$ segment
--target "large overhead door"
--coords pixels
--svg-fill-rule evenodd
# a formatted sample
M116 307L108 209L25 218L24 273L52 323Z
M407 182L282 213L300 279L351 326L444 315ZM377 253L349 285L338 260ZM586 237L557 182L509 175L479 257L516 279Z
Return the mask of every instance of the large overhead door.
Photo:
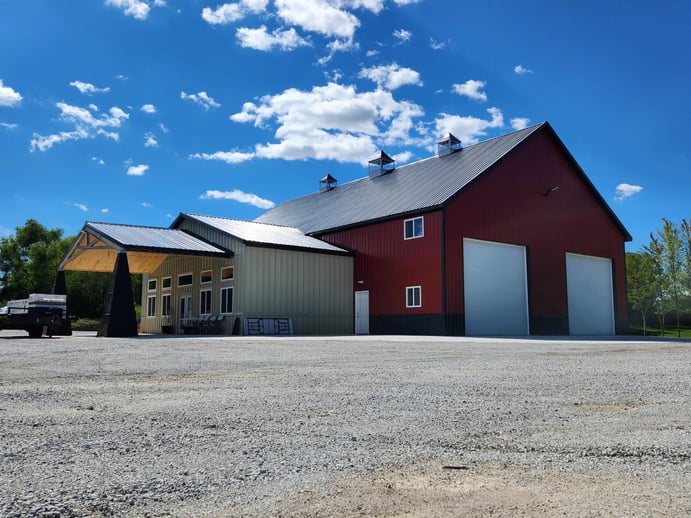
M463 239L464 277L465 324L467 335L529 335L526 259L526 247L469 239Z
M611 259L567 253L566 258L569 321L569 333L575 335L587 334L591 335L602 334L609 335L615 332L613 297L612 266Z

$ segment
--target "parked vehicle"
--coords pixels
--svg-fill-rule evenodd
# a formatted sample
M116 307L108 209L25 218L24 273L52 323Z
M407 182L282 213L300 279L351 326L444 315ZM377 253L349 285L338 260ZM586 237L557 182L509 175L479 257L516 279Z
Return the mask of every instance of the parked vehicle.
M45 334L50 337L55 336L68 336L72 334L70 318L67 313L67 295L45 294L30 294L29 298L9 301L7 306L0 308L0 329L26 330L31 338L38 338Z

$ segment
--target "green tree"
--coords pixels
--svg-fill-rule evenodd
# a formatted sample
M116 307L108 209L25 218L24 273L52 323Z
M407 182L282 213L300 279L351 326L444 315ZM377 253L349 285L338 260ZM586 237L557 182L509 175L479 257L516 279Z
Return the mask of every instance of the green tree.
M665 317L668 307L668 298L666 286L666 278L663 258L664 250L664 246L654 234L650 232L650 240L649 244L643 247L644 252L649 255L651 263L650 265L654 281L655 301L653 306L658 318L661 331L664 336L665 324Z
M682 246L684 254L684 259L685 293L687 297L691 296L691 220L682 219L680 227L682 242Z
M663 218L663 229L657 233L663 246L663 252L662 256L666 279L666 285L671 308L673 309L676 317L677 331L679 337L681 336L680 327L680 316L682 304L682 299L685 287L684 272L684 264L682 242L679 228L675 223Z
M653 263L653 259L649 253L645 251L639 252L626 252L627 286L628 298L632 308L641 313L643 328L643 334L647 335L647 316L649 312L654 306L657 297L655 271Z
M49 230L35 220L29 219L24 226L16 228L16 235L0 239L0 299L7 300L26 297L30 292L50 292L55 278L57 267L72 240L62 238L63 231L59 229Z

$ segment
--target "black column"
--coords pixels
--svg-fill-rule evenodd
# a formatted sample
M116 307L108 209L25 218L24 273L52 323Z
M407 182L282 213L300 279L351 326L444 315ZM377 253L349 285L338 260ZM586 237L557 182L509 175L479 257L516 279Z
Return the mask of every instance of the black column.
M131 280L126 252L119 252L111 281L109 286L105 308L97 336L118 337L137 336L137 324L133 298Z
M56 276L54 284L52 294L67 295L67 290L66 285L65 274L64 270L57 270Z

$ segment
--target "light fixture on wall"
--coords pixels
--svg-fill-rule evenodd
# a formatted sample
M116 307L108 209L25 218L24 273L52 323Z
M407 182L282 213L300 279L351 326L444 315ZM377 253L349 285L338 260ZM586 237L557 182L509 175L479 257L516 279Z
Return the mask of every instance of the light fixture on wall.
M357 280L357 284L361 285L365 283L364 282L363 280Z
M546 190L543 195L545 197L550 196L548 195L560 189L559 188L558 184L547 189Z

